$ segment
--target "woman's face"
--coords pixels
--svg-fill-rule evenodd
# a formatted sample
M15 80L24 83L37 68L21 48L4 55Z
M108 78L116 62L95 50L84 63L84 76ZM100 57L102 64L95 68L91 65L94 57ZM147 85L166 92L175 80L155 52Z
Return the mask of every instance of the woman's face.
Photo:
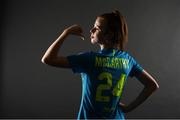
M91 36L90 35L91 41L92 45L93 44L97 43L102 44L104 43L105 37L106 23L105 19L101 18L102 17L97 17L96 21L95 22L94 27L90 30Z

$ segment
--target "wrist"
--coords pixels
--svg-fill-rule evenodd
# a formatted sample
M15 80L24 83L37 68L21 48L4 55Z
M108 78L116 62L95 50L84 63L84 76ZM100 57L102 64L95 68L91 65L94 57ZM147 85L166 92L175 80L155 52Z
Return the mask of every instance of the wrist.
M58 38L59 39L63 40L69 35L68 31L64 30Z
M70 33L66 28L62 33L63 36L68 36Z
M128 112L132 111L132 106L130 105L126 105L122 103L118 104L120 105L120 107L124 113L128 113Z

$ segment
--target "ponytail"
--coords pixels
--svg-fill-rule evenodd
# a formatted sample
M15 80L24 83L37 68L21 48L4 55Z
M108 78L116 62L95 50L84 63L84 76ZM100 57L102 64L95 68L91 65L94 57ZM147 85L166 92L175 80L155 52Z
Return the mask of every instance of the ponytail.
M118 17L119 17L120 27L121 27L120 30L120 35L121 35L119 39L119 43L118 41L119 44L118 47L120 48L118 49L124 50L125 48L125 44L127 43L128 39L128 29L125 17L121 15L119 11L117 10L115 10L111 13L113 14Z

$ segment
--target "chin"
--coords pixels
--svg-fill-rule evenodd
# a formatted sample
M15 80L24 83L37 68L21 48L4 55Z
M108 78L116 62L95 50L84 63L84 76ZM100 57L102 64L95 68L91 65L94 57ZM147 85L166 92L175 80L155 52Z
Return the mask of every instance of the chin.
M96 39L91 39L91 43L94 44L98 43L98 40Z
M91 44L95 44L96 43L91 41Z
M97 43L97 41L93 39L91 39L91 43L93 44Z

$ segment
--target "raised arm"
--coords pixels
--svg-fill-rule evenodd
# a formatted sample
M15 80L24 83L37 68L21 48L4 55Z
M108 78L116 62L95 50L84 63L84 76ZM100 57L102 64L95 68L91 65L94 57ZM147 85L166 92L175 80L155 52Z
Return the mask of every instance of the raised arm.
M145 101L153 92L159 88L159 86L155 79L148 73L144 70L143 71L143 72L137 75L136 74L136 78L144 85L144 88L137 98L128 105L126 106L125 104L121 103L120 104L121 107L124 112L126 113L131 111L137 107Z
M82 34L83 31L82 30L80 26L76 25L73 25L64 30L60 36L52 43L43 56L41 60L44 64L47 64L53 66L65 68L69 68L70 66L68 61L66 57L62 55L59 55L58 57L58 53L60 49L60 48L62 45L67 36L71 34L74 35L80 36L83 40L84 38Z

